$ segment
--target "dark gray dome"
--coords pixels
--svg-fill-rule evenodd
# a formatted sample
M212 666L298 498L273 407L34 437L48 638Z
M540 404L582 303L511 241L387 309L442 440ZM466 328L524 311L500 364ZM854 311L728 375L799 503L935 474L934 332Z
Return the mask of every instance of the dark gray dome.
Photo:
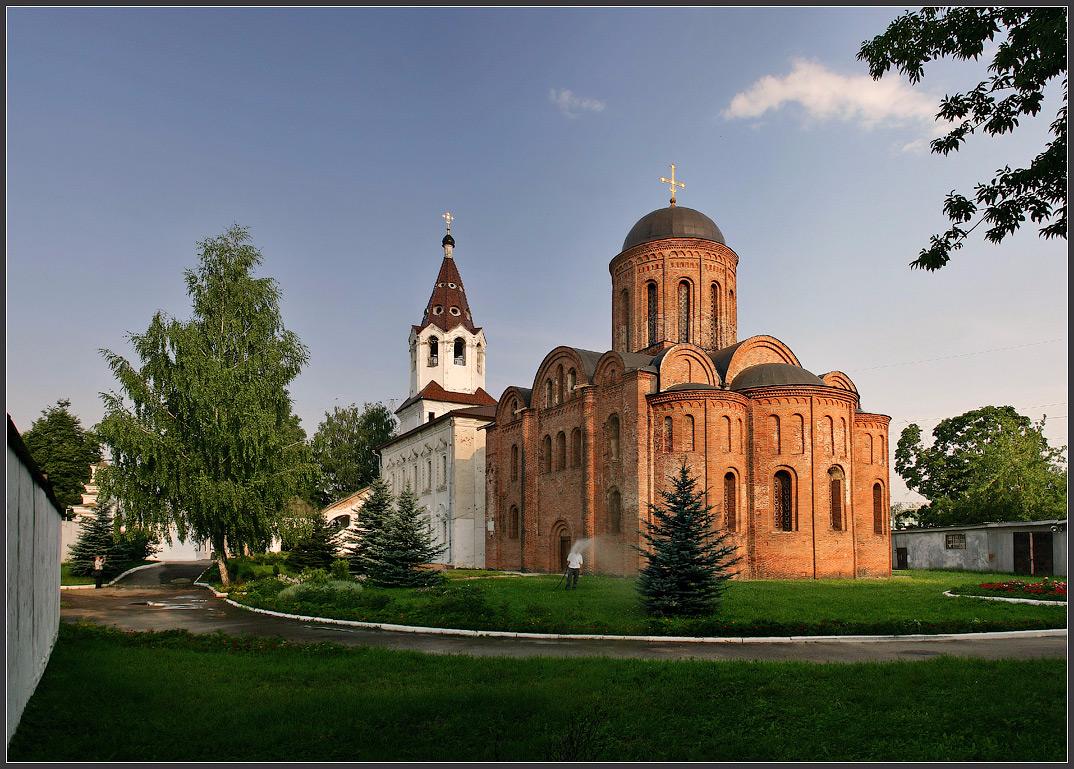
M625 239L622 250L625 251L639 244L667 238L698 238L725 244L724 236L715 223L704 214L694 209L678 206L674 206L655 210L638 220Z
M778 363L767 363L753 366L744 370L734 377L731 383L731 389L736 391L752 388L771 386L801 385L810 386L825 386L822 380L812 373L802 368L790 364Z

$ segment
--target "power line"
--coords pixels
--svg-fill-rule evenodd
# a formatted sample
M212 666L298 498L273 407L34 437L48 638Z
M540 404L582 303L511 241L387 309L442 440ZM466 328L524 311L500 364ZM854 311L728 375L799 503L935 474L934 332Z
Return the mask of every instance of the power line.
M929 359L882 364L869 367L850 369L859 372L899 366L915 365L952 359L970 357L989 353L1019 349L1046 344L1065 341L1064 337L1044 340L1039 340L1019 345L945 356Z
M927 424L942 421L951 417L946 415L945 417L929 418L912 418L895 420L895 424L913 422L921 424ZM1067 402L1054 402L1056 403L1038 404L1022 405L1014 407L1018 411L1035 408L1040 408L1063 405L1068 405ZM1064 414L1051 417L1057 419L1068 415Z

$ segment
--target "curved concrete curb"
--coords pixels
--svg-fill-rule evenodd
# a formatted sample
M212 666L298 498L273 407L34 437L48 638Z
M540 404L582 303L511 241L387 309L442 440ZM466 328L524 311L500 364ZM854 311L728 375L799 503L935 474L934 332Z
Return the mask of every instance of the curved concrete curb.
M164 562L156 562L158 563L146 564L126 570L107 583L103 583L102 587L107 587L112 586L124 577L134 572L163 565ZM60 590L89 589L95 589L95 584L90 584L86 585L60 585Z
M843 642L880 642L922 640L991 639L1066 636L1067 629L1053 629L1020 631L976 632L952 634L875 635L869 636L857 635L766 637L637 636L633 635L581 634L557 634L427 627L355 621L290 614L252 607L229 598L206 583L193 583L208 589L234 607L265 615L305 622L338 625L373 630L430 635L574 641L623 641L634 642L724 644Z
M1036 605L1065 606L1067 602L1031 599L1010 598L998 596L985 596L969 594L959 594L946 591L942 594L951 598L972 598L995 601L1013 603Z

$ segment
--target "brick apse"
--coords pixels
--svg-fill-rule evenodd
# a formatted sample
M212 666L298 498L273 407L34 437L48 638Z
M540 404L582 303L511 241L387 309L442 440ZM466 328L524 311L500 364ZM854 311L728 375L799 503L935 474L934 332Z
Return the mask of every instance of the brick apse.
M861 411L858 390L846 374L834 370L819 377L805 370L789 346L767 334L737 341L736 269L739 259L713 221L698 211L673 204L639 219L610 265L612 296L612 349L603 353L560 345L545 355L530 387L507 387L499 401L495 422L487 428L486 563L489 568L559 572L573 541L593 537L598 545L587 550L587 569L610 574L635 574L640 564L640 529L650 517L649 508L684 459L701 484L718 526L729 530L741 556L739 575L748 579L890 576L888 416Z

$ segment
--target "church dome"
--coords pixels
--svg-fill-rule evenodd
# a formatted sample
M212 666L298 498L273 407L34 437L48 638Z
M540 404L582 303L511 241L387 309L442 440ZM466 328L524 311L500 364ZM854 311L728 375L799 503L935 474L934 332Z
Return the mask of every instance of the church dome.
M641 218L632 228L625 239L622 250L625 251L639 244L667 238L697 238L725 244L724 236L716 224L706 215L696 210L680 206L668 206L654 211Z
M812 373L795 365L782 363L766 363L752 366L743 370L734 377L730 385L731 389L735 391L768 386L792 386L796 385L811 386L825 386L823 381Z

